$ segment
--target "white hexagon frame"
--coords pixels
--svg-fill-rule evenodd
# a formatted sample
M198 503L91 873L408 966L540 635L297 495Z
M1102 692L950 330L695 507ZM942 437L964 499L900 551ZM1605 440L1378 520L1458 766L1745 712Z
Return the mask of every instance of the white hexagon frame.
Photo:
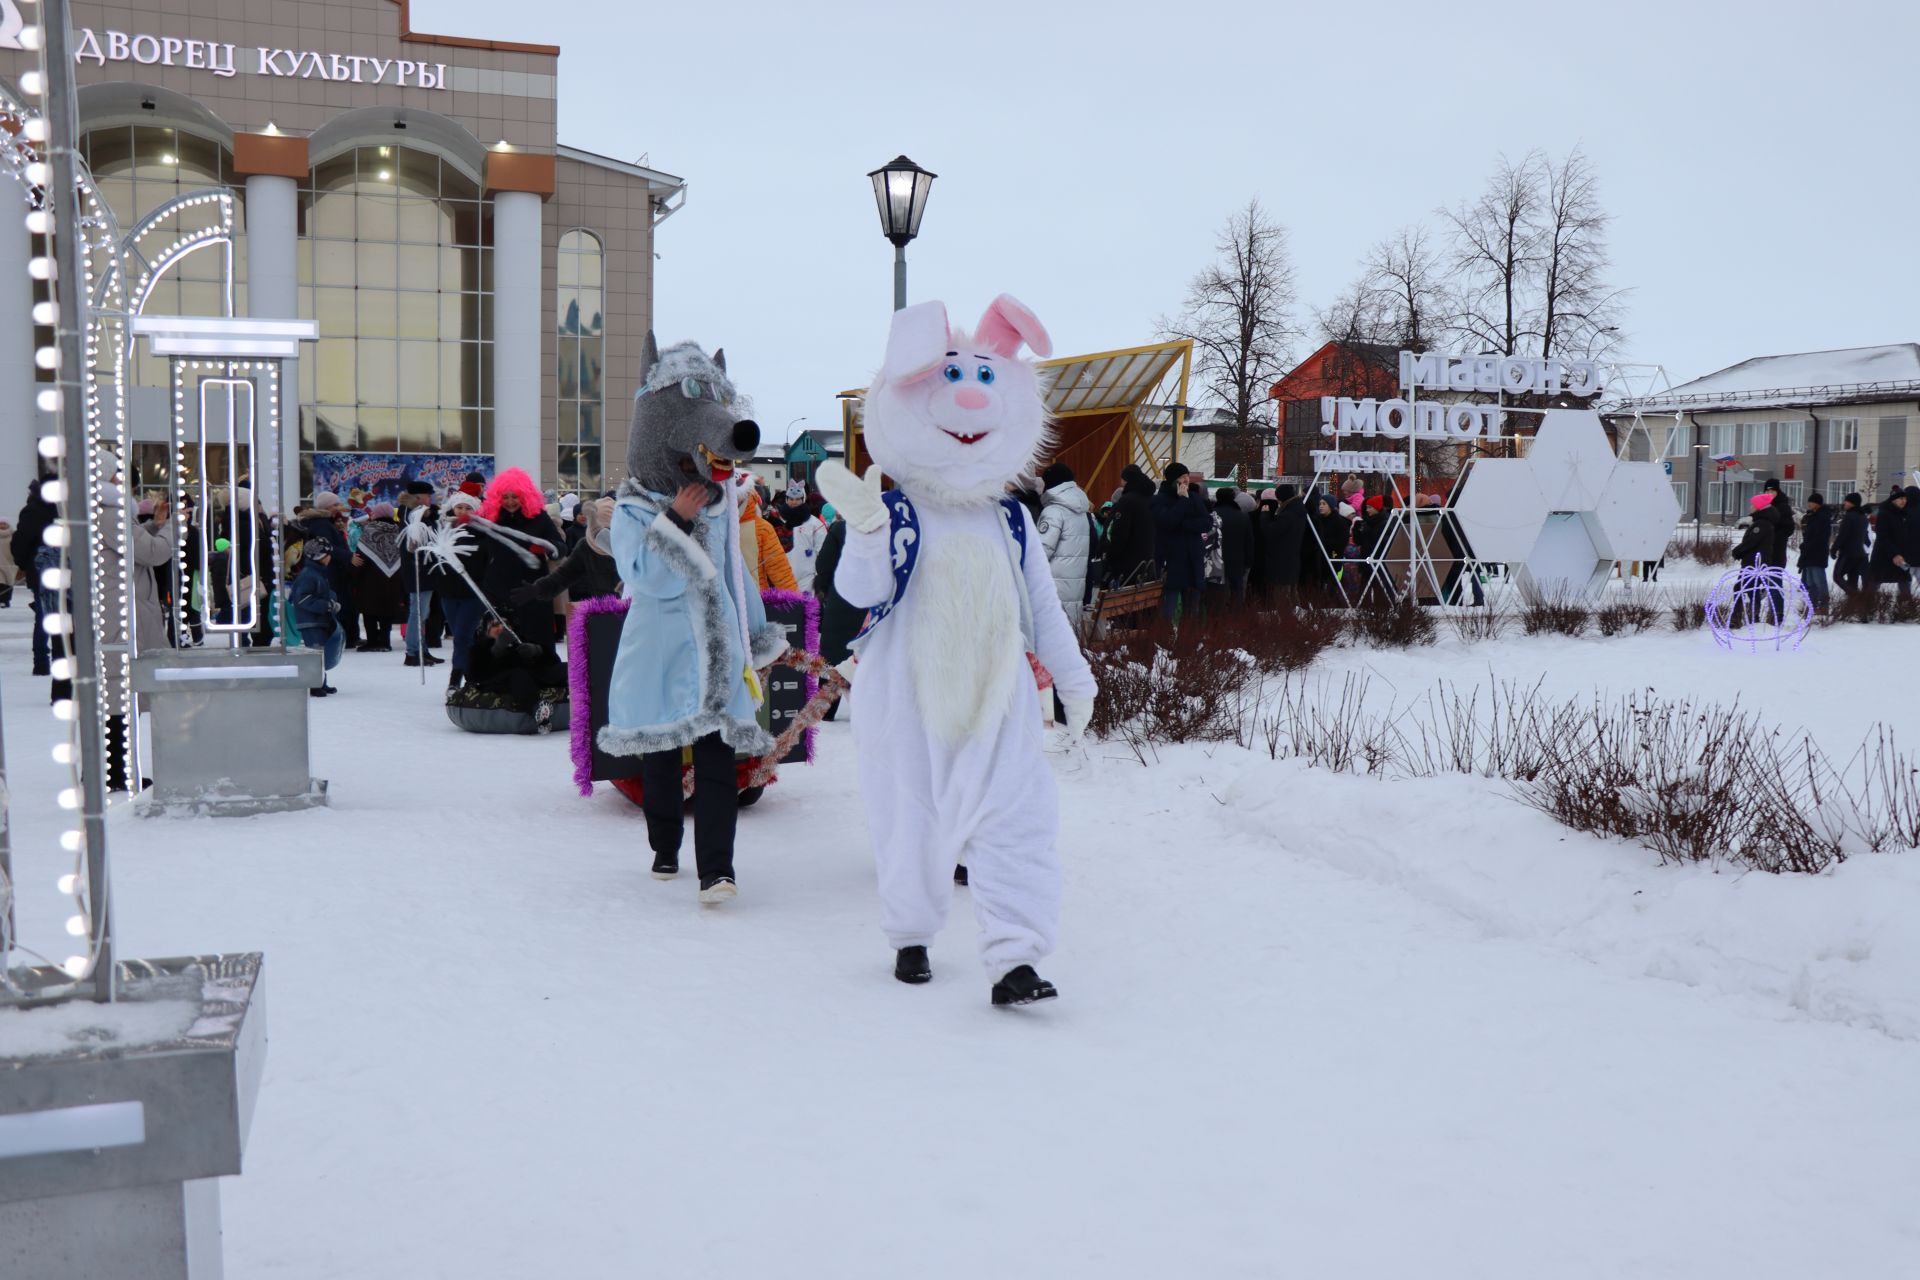
M1624 462L1614 457L1598 413L1590 410L1549 410L1524 458L1479 460L1471 465L1452 507L1477 561L1510 564L1523 587L1538 594L1591 594L1605 584L1616 560L1657 560L1664 552L1680 514L1665 468L1658 462Z

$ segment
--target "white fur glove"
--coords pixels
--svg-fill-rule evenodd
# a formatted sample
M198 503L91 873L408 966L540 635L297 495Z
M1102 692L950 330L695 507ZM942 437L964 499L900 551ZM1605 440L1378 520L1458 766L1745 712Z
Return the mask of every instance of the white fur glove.
M815 474L816 483L822 494L847 522L851 530L861 533L874 533L889 524L890 517L882 497L882 473L877 465L869 467L863 479L838 462L829 461L820 465Z
M1083 740L1093 714L1093 701L1089 699L1084 701L1062 700L1065 713L1064 729L1071 740L1077 742Z

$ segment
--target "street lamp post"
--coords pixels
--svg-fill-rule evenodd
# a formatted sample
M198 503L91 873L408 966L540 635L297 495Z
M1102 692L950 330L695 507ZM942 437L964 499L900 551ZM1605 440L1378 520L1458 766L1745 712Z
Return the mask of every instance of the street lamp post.
M931 184L936 175L921 168L902 154L883 167L868 173L873 185L884 236L895 246L894 310L906 307L906 271L905 248L918 234Z

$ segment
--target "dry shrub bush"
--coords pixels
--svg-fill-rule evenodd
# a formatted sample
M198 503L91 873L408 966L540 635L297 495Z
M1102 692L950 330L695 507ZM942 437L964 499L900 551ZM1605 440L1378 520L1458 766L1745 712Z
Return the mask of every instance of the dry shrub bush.
M1697 538L1692 534L1675 534L1670 540L1664 557L1671 560L1690 560L1708 566L1724 565L1735 542L1732 531L1713 528L1702 528Z
M1490 602L1488 606L1457 609L1450 614L1449 621L1459 638L1470 643L1489 642L1501 639L1508 633L1513 621L1512 611L1504 604Z
M1392 601L1371 597L1352 611L1350 622L1356 636L1362 637L1377 648L1404 648L1434 643L1438 628L1431 610L1408 598Z
M1236 649L1248 655L1261 673L1270 674L1301 670L1311 665L1325 650L1338 642L1348 629L1344 615L1328 609L1307 609L1285 605L1268 608L1248 608L1220 611L1184 624L1172 648L1178 653L1182 646L1204 645Z
M1593 607L1587 600L1573 593L1540 593L1528 595L1521 607L1521 621L1524 632L1529 635L1548 634L1579 636L1585 633L1594 616Z
M1660 609L1649 601L1637 599L1611 600L1595 611L1594 621L1601 635L1608 637L1645 632L1653 628L1660 619Z
M1703 599L1681 601L1670 608L1670 616L1674 630L1682 632L1697 630L1703 628L1706 623L1705 603Z

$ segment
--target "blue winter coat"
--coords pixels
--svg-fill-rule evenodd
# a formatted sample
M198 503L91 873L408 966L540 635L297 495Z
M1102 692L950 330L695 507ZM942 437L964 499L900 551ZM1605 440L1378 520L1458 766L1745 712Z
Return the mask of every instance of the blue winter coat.
M672 501L629 482L621 487L610 531L613 558L631 599L613 669L607 725L600 731L599 744L607 754L634 755L683 747L717 731L736 751L758 756L772 750L773 740L756 719L758 702L745 677L748 665L761 670L786 649L785 631L768 623L756 582L744 565L736 513L730 493L707 507L687 534L666 513ZM742 644L742 616L751 644Z
M291 584L291 598L295 625L304 635L310 630L320 630L329 634L335 625L334 595L329 569L312 560L306 560Z

